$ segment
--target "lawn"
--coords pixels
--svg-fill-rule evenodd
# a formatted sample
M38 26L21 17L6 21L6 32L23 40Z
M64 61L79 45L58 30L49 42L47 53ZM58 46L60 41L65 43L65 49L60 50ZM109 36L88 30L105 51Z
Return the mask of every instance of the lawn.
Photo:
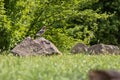
M22 57L18 57L10 55L0 55L0 80L87 80L87 72L91 69L115 69L120 70L120 56L110 55L92 55L94 56L78 54L76 55L71 55L53 56L46 56Z

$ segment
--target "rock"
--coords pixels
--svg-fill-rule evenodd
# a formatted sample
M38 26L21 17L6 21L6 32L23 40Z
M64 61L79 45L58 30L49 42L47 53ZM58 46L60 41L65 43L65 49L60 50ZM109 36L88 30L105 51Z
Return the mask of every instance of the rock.
M38 38L33 40L32 38L28 37L25 39L19 44L14 48L11 50L13 53L21 56L27 56L32 55L30 56L35 55L47 55L58 54L62 54L55 46L54 44L42 37L38 37Z
M119 50L118 46L110 45L100 44L96 44L88 48L88 53L93 54L120 54L120 50Z
M88 48L85 44L81 43L77 43L73 48L72 46L71 53L77 54L75 53L86 53Z
M88 75L89 79L90 80L120 80L120 71L112 70L93 70L89 71Z

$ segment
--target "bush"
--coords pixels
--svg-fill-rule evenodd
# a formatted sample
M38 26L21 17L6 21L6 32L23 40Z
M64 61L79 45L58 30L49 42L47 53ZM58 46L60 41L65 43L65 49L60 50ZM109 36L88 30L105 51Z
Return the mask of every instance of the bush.
M120 30L120 17L119 19L120 7L119 5L120 1L118 0L110 0L112 1L105 0L99 1L101 0L64 0L60 1L48 0L42 1L44 0L35 0L37 1L29 0L22 0L24 1L18 0L1 0L0 5L0 20L1 18L0 25L0 34L1 32L0 40L1 46L0 44L0 49L10 49L12 48L19 42L27 36L31 36L34 38L37 31L41 29L42 26L47 26L47 30L45 34L43 36L54 43L59 49L64 50L69 50L72 46L74 44L80 42L84 42L84 43L89 45L98 43L115 44L119 45L120 43L120 34L119 36Z
M8 20L6 15L5 14L4 1L5 0L1 0L0 3L0 50L8 49L10 42L9 43L10 39L10 24L9 26L10 22Z

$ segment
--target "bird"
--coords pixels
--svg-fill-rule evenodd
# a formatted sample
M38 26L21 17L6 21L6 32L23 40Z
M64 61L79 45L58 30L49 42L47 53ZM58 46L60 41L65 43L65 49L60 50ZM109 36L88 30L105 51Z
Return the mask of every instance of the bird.
M46 26L44 26L41 28L42 29L38 31L36 35L37 37L41 37L42 35L43 34L44 34L46 30Z

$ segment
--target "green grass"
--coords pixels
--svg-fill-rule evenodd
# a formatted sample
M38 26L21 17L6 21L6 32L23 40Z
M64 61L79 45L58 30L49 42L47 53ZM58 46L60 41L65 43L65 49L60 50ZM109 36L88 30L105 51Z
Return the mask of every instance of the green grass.
M6 55L0 55L0 80L87 80L87 72L91 69L115 69L120 70L120 56L106 55L98 55L94 56L86 55L81 55L77 54L79 55L71 55L53 56L47 56L27 57L17 57L9 55L5 56Z

